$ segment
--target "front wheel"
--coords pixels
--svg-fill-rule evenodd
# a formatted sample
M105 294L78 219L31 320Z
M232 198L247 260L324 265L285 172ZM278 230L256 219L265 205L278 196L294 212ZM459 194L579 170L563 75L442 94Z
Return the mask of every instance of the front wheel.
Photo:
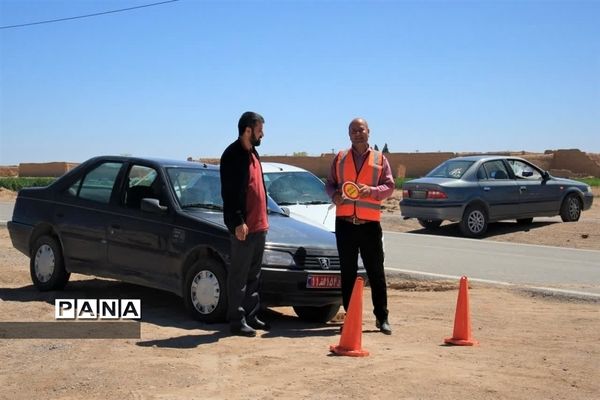
M434 230L440 227L440 226L442 222L441 220L432 220L422 219L418 219L419 224L424 228L428 230Z
M186 274L184 297L184 304L194 319L209 323L216 322L223 322L226 316L227 306L226 275L225 271L222 265L213 260L199 260L193 264Z
M474 238L476 237L480 237L486 232L488 224L488 219L487 214L485 210L482 206L478 205L474 205L467 208L460 223L460 227L461 231L465 236Z
M318 306L294 306L293 309L300 319L305 321L312 322L326 323L332 319L337 315L340 305L338 304L330 304L332 305Z
M30 260L30 273L33 284L38 290L42 291L59 290L64 288L70 278L70 273L66 271L61 247L58 241L54 237L43 235L36 240L33 247L33 251Z
M563 222L574 222L579 220L581 214L582 208L581 203L578 197L574 194L569 194L563 201L560 211L560 215Z

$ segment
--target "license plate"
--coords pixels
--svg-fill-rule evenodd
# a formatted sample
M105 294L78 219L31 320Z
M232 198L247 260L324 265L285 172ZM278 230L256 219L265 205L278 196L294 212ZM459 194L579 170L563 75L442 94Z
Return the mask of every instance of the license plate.
M410 197L416 199L425 199L427 196L427 192L425 191L418 190L414 190L410 192Z
M341 279L340 275L309 275L307 279L306 288L341 288Z

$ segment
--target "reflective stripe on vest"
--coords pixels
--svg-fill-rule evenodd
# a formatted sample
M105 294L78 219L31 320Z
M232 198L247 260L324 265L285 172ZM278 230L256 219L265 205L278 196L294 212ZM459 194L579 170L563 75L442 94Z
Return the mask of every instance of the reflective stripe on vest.
M336 166L337 180L340 188L343 183L347 181L364 184L370 186L378 186L379 181L383 170L383 158L382 153L371 149L359 172L357 173L351 149L338 153ZM342 203L336 207L336 216L355 216L360 219L374 221L380 221L381 213L381 201L370 198L360 198L355 201L344 199Z

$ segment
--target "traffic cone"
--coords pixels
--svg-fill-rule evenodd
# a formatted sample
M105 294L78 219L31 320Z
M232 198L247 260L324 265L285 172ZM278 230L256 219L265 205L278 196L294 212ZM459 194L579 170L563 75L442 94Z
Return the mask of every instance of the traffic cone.
M370 355L367 350L362 349L362 315L363 295L364 279L361 277L357 277L353 289L347 314L345 318L339 345L330 345L330 351L338 355L357 357L362 357Z
M472 337L470 314L468 288L468 280L466 276L462 276L460 282L459 291L455 316L454 329L452 338L445 338L444 341L447 344L466 346L478 345L480 343Z

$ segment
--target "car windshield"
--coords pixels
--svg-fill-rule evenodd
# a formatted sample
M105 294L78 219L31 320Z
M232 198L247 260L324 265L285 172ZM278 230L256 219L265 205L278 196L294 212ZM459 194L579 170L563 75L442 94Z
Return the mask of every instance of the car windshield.
M460 179L469 168L473 165L474 161L460 160L449 160L444 162L427 174L426 177L447 178Z
M264 173L265 182L269 196L280 206L300 204L306 205L315 204L329 204L330 200L326 193L324 183L314 175L306 171L298 171L296 172L276 172Z
M214 169L192 168L167 168L167 174L169 178L169 182L182 208L202 208L223 211L223 203L221 195L221 187L219 170ZM280 207L269 197L267 199L268 211L284 214Z

